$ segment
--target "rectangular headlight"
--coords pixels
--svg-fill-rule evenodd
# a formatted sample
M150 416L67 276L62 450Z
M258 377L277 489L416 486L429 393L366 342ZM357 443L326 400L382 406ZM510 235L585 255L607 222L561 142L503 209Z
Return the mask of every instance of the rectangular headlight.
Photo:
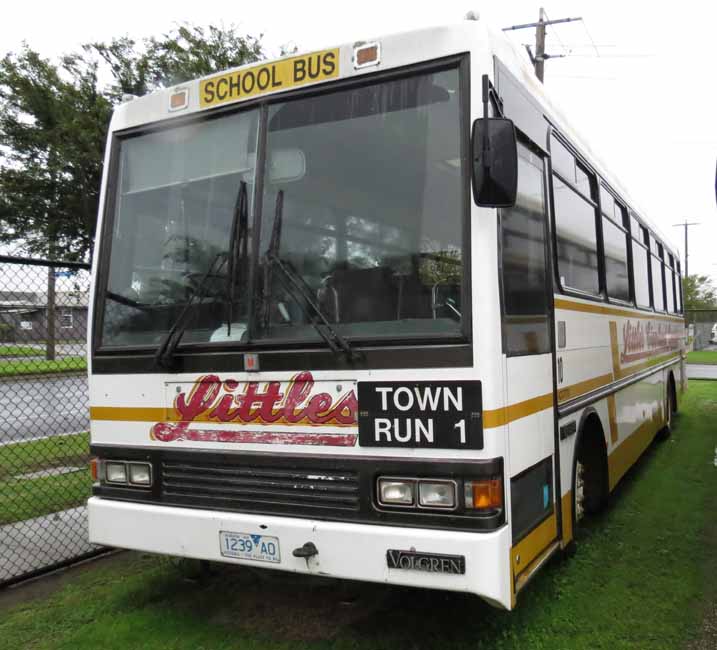
M151 465L148 463L128 462L129 470L129 483L133 485L146 486L151 486L152 478Z
M108 461L104 463L105 469L105 479L107 483L126 484L127 482L127 468L125 462L114 462Z
M384 479L382 478L378 480L378 499L380 504L385 505L395 505L410 506L415 504L415 482L410 480L390 479Z
M421 507L434 508L443 508L452 509L456 507L456 487L454 482L450 481L425 481L423 480L419 482L419 504Z

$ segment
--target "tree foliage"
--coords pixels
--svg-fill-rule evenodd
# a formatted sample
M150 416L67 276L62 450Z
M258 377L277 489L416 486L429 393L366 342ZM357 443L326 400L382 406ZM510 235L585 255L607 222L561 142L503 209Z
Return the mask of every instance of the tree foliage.
M19 243L26 252L55 257L60 250L65 258L83 257L91 245L97 211L103 143L111 108L110 102L97 89L97 65L75 57L65 57L58 66L45 59L25 45L19 53L6 55L0 63L0 141L3 145L0 166L0 241Z
M683 285L684 307L686 310L693 309L717 309L717 292L714 287L709 276L701 275L691 275L683 280Z
M0 243L12 243L24 252L66 259L86 259L91 251L98 208L105 139L112 110L125 93L143 95L156 89L264 58L261 36L240 35L232 28L181 25L158 38L153 36L139 42L127 37L116 38L107 43L92 43L56 62L44 58L26 44L16 53L7 54L0 63ZM108 75L109 83L99 82Z

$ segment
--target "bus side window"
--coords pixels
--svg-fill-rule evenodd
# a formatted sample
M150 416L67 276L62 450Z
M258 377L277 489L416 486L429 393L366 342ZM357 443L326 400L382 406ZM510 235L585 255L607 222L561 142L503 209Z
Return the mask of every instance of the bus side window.
M519 142L517 201L512 208L500 212L501 262L503 299L505 353L511 355L547 353L550 349L549 337L545 236L544 161Z

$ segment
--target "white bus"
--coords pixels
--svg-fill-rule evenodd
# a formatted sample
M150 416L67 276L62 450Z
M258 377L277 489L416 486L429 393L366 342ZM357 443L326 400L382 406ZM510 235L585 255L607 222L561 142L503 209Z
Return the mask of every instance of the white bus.
M667 432L684 384L680 264L673 249L555 108L509 41L475 20L460 24L383 37L224 72L126 102L116 109L110 127L95 259L90 356L91 441L96 482L89 504L90 540L97 544L303 573L474 593L496 606L512 609L519 591L552 554L569 545L583 517L603 506L611 490L660 431Z

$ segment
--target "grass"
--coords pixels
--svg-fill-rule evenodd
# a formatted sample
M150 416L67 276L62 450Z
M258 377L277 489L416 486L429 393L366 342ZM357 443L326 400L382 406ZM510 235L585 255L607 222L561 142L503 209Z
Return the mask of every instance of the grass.
M717 351L705 350L698 351L692 351L687 354L687 363L702 364L717 364Z
M35 356L45 353L43 349L30 346L16 345L0 345L0 357L12 357Z
M89 449L89 434L85 433L55 436L39 440L9 444L0 447L0 524L10 523L47 514L79 505L87 499L91 492L91 480L88 469ZM41 470L47 470L48 475L31 478L20 478L21 475ZM61 474L52 470L61 467L81 467L80 471Z
M41 359L34 359L10 360L0 361L0 377L5 376L12 376L38 374L47 374L86 370L87 366L85 356L68 356L52 361Z
M217 574L202 582L189 582L165 560L132 552L75 573L56 592L33 597L0 613L0 648L73 649L105 648L255 650L312 648L418 650L430 648L615 650L672 650L685 647L698 633L707 599L715 597L714 576L717 572L717 540L714 517L717 507L717 484L713 459L717 442L717 382L693 382L686 397L671 440L654 444L619 486L609 509L579 532L577 553L573 558L551 561L519 597L518 609L511 613L495 610L472 596L362 584L349 585L355 600L348 605L340 583L217 565Z

